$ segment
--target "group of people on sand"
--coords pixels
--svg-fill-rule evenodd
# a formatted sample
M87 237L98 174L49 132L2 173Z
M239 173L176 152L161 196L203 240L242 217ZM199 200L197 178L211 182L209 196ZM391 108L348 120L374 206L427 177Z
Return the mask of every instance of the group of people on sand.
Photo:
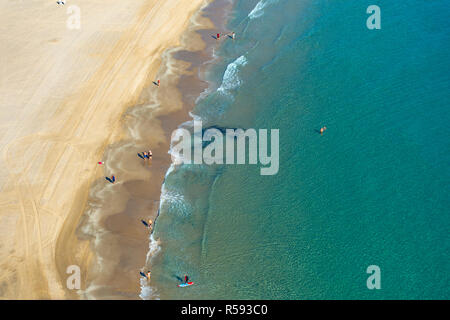
M152 152L150 149L149 151L145 151L140 154L139 154L144 160L145 161L150 161L152 158ZM153 223L152 219L147 220L149 221L142 220L142 221L147 228L151 231L153 227ZM106 180L113 184L115 183L116 179L115 175L110 176L112 177L106 177ZM144 277L148 280L150 280L151 276L151 271L147 271L147 273L145 274L141 272L141 275ZM103 165L105 163L101 161L98 162L99 165Z

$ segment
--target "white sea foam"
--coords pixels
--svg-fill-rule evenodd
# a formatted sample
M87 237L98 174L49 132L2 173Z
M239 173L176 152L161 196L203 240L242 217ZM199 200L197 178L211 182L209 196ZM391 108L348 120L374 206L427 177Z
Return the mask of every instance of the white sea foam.
M251 12L250 12L248 16L250 19L254 19L260 17L264 14L264 8L265 8L269 5L276 3L279 0L261 0L261 2L260 0Z
M242 55L233 62L228 65L225 71L221 85L217 90L217 91L228 95L228 91L237 88L241 85L242 81L239 77L238 73L241 66L245 66L248 62L246 56Z
M192 112L189 112L189 116L194 120L189 122L192 122L192 127L193 125L193 121L202 121L202 120L201 116L197 115Z

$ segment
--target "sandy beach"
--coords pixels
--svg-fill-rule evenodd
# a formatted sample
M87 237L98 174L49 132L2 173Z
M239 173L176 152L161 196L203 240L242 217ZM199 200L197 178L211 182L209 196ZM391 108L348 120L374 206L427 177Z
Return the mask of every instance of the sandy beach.
M117 174L109 156L105 166L98 165L97 161L104 161L103 156L108 145L119 143L126 133L123 129L124 122L133 120L133 114L122 115L128 108L144 102L152 93L143 91L144 87L162 91L167 89L151 86L160 70L166 49L178 46L193 14L204 0L177 0L130 2L114 0L108 2L80 0L75 2L67 1L65 6L43 1L5 1L0 4L1 31L0 90L0 268L0 299L54 299L79 298L80 292L66 289L67 267L75 264L81 268L82 290L102 272L91 267L96 258L92 251L90 237L80 239L77 229L89 198L98 189L114 192L126 187L121 181L133 179L132 175ZM166 143L167 136L160 123L148 133L152 137L144 147L151 143L154 154L158 145ZM153 194L150 201L157 201L161 185L154 182L144 195ZM118 183L105 189L104 176L112 173L118 175ZM168 160L168 154L154 157L155 168L160 161L162 173ZM78 11L80 19L79 29L71 29L74 18ZM130 288L123 296L135 297L127 279L122 286ZM143 167L137 173L151 180L151 173ZM181 98L174 93L167 105L175 105ZM119 209L111 202L112 213ZM114 298L118 295L105 295L104 298ZM129 156L136 158L136 152ZM139 258L145 262L145 255ZM142 142L148 137L140 137ZM197 45L194 38L192 45Z

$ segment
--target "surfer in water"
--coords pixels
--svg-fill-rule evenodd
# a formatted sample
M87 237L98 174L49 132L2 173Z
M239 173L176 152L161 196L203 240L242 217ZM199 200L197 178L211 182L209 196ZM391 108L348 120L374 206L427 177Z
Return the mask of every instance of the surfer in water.
M327 129L326 126L322 127L320 130L320 134L322 135L325 131Z
M184 280L186 284L188 283L189 279L190 278L186 275L184 275Z

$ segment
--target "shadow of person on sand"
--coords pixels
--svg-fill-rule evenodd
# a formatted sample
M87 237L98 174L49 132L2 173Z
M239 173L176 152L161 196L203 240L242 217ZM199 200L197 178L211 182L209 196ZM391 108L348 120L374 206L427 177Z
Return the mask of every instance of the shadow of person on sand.
M144 156L140 153L137 153L137 154L140 158L145 160Z
M115 183L114 182L111 178L107 177L104 178L111 183Z
M153 81L153 83L154 85L159 86L157 82L155 81Z

